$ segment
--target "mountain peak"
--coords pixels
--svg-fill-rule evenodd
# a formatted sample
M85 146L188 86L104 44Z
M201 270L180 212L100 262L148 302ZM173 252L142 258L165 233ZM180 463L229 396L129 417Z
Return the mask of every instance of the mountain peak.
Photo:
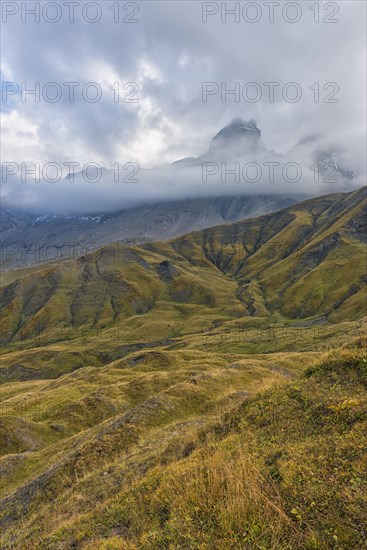
M257 127L256 120L252 119L248 121L236 117L232 122L223 128L215 135L211 141L210 146L211 151L229 147L235 147L239 146L246 150L250 149L251 150L257 149L261 138L261 130Z
M237 117L233 119L233 120L227 127L229 126L234 127L239 127L247 129L257 129L257 124L255 119L251 119L248 121L244 121L246 120L239 118L241 117Z

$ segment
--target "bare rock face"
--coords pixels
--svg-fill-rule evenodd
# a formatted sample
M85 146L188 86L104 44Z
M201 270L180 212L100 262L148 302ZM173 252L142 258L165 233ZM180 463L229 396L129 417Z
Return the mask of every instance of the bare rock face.
M344 158L343 152L330 150L324 151L315 150L314 155L315 161L317 164L320 176L324 178L324 181L332 183L336 182L337 183L341 181L350 182L357 178L358 173L349 166Z
M178 270L172 263L167 260L165 260L159 264L157 268L157 272L160 278L165 282L170 282L179 274Z
M219 131L213 138L210 143L209 151L213 153L229 149L229 148L233 150L237 153L244 153L257 151L259 148L263 148L261 141L261 130L257 127L256 122L253 118L247 122L240 118L236 118L228 125Z

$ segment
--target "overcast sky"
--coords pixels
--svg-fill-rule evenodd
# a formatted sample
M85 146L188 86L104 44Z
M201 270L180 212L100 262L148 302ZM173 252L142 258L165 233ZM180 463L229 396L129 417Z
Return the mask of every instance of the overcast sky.
M234 15L221 14L221 2L179 1L120 2L119 21L115 22L117 2L106 0L84 10L86 2L75 4L74 22L69 22L71 7L61 0L57 13L53 2L41 2L40 23L22 9L21 2L3 2L2 13L2 162L28 163L77 162L80 166L92 162L110 167L115 163L133 162L148 168L205 152L213 135L235 117L255 118L266 147L282 153L290 150L303 138L311 135L324 136L332 143L346 148L359 172L364 171L365 139L366 57L365 44L366 2L360 1L321 2L317 13L314 2L276 2L269 7L266 2L240 2L240 20L236 23ZM296 82L303 95L297 103L284 99L282 92L284 85ZM221 83L231 90L237 81L242 92L238 103L233 95L221 96ZM30 94L22 101L21 84L30 90L39 82L41 94L39 102ZM52 81L62 90L61 100L52 103L56 88L44 86ZM93 98L98 88L103 96L94 103L83 98L82 88ZM214 92L203 101L203 82L215 83L209 88ZM80 83L74 90L74 102L69 101L69 89L64 82ZM269 101L269 87L265 82L279 82L274 89L274 102ZM22 194L21 201L32 201L32 185ZM49 189L43 193L52 201L58 198ZM293 99L295 87L286 87L285 92ZM154 181L157 197L162 196L158 181ZM93 186L86 187L87 196L94 195ZM251 101L261 89L262 97L257 102ZM274 22L269 22L269 14L274 8ZM233 8L236 2L226 2L227 8ZM245 87L250 82L257 83L257 87ZM63 208L67 209L68 199L64 197ZM203 23L203 13L208 12L207 21ZM101 17L96 23L88 22L95 17ZM28 2L28 8L34 8L35 2ZM99 86L84 87L93 82ZM314 101L319 90L319 102ZM71 203L76 198L70 193Z

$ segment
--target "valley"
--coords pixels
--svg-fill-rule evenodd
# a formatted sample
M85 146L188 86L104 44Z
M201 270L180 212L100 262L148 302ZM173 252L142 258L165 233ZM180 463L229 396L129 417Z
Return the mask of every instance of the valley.
M1 393L1 499L0 504L1 548L94 549L223 549L364 548L366 543L365 498L367 396L366 392L366 187L350 193L340 193L310 199L266 215L189 233L173 239L132 245L111 244L78 258L6 272L0 294L2 316Z

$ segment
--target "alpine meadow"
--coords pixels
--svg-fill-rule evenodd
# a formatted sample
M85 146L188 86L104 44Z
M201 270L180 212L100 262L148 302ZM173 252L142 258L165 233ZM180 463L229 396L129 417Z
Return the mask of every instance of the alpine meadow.
M1 166L0 359L0 550L367 550L367 240L366 117L366 4L358 0L278 2L205 2L188 0L45 2L2 2L1 75L2 162Z

